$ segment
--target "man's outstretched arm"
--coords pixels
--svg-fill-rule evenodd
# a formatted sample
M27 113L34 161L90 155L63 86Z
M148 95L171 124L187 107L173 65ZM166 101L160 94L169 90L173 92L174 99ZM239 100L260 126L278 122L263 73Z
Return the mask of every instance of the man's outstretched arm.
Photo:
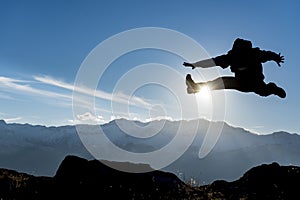
M203 60L193 63L189 63L185 62L182 64L186 67L192 67L192 69L197 68L195 67L208 68L216 66L222 66L220 67L225 68L229 66L228 56L226 55L222 55L220 56L216 56L218 57Z
M281 66L281 63L284 63L284 56L282 56L279 52L278 54L274 52L270 51L266 51L262 50L260 51L261 57L261 61L263 62L270 61L272 60L276 62L279 67Z

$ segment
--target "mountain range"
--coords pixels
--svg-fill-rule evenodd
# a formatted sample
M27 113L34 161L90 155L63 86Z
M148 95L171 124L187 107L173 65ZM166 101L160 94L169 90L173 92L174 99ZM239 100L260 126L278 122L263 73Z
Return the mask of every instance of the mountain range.
M171 172L178 176L182 181L187 182L192 180L195 185L204 185L209 184L216 180L234 181L239 178L248 170L258 165L276 162L282 165L300 165L300 136L297 134L292 134L284 132L277 132L266 135L258 135L240 128L233 127L225 123L220 137L213 149L206 157L199 159L198 154L208 127L217 126L219 122L212 122L202 119L186 121L164 121L163 126L157 135L147 138L138 138L128 135L123 131L122 126L128 132L132 132L136 134L137 130L133 125L146 128L140 134L147 134L153 131L151 128L161 126L162 121L153 121L147 130L147 123L119 119L100 126L109 139L119 147L132 152L149 152L160 148L169 143L174 137L180 125L182 134L187 134L191 131L189 127L194 127L198 125L197 133L192 143L182 156L174 162L161 170L167 172ZM36 125L24 124L7 124L3 119L0 123L0 167L19 171L37 176L54 176L62 160L68 155L75 155L87 159L93 159L93 157L83 145L77 133L75 126L48 127ZM79 125L80 129L84 131L87 135L93 134L99 129L99 125ZM100 142L98 145L105 145Z

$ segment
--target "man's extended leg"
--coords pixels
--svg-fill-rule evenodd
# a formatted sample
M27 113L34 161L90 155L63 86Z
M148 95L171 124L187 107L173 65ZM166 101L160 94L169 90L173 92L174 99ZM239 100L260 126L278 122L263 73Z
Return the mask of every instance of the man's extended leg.
M244 92L250 92L254 90L252 90L236 78L234 77L221 77L211 81L205 82L195 83L192 79L190 74L189 73L186 77L187 92L190 94L199 92L201 88L201 86L205 86L204 85L208 86L210 90L217 90L228 89L232 89Z
M241 81L240 79L233 77L221 77L211 81L198 83L195 83L192 79L190 74L186 75L187 92L190 94L199 92L201 88L201 86L205 85L207 86L212 90L232 89L237 90L243 92L254 92L259 95L262 96L268 96L272 94L274 94L282 98L286 98L286 94L284 90L276 85L276 84L271 82L271 83L266 84L266 83L262 81L256 82L248 81L250 82Z

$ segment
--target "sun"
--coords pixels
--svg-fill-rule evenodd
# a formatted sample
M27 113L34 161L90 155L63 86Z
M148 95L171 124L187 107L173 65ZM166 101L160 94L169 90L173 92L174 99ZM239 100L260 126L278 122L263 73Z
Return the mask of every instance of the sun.
M196 98L199 100L210 100L211 98L211 92L210 88L206 85L205 85L201 87L199 92L197 93L196 94Z

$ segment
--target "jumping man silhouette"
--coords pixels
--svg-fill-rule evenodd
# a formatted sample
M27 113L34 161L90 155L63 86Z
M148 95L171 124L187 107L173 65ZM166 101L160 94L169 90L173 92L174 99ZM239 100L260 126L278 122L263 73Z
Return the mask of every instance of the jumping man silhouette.
M185 62L182 64L186 67L192 67L192 69L197 67L206 68L217 66L224 68L230 67L231 71L236 75L234 77L230 76L220 77L214 80L206 82L195 83L192 79L190 73L186 77L187 92L190 94L200 92L201 86L206 85L212 90L231 89L237 90L243 92L253 92L261 96L268 96L272 94L276 95L282 98L286 97L285 91L272 82L268 83L264 83L264 79L262 63L272 60L276 62L279 67L281 66L280 64L284 62L284 56L275 53L271 51L265 51L258 48L252 48L252 42L247 40L237 38L234 42L232 49L226 54L209 59L199 61L194 63L189 63Z

